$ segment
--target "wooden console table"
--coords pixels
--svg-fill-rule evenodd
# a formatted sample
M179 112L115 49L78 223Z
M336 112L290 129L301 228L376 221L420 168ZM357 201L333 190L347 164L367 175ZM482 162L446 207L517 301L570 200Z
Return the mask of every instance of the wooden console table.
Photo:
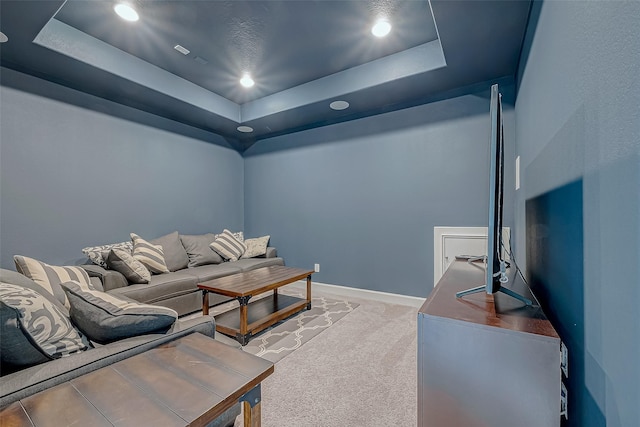
M246 345L252 336L277 322L305 309L311 309L311 275L315 271L281 266L271 266L262 268L215 279L198 284L198 288L203 291L203 314L208 314L209 307L208 294L210 292L234 298L239 302L240 306L235 309L216 316L216 331L236 338L242 345ZM307 279L306 299L285 295L278 295L278 288L302 279ZM251 297L273 290L273 295L250 303Z
M560 425L560 395L561 391L560 340L556 332L539 307L527 307L522 303L504 294L487 295L483 292L456 298L456 292L480 285L485 281L483 264L470 264L465 261L454 261L433 290L418 313L418 427L551 427ZM531 293L521 279L514 282L515 271L511 271L507 287L531 299Z
M0 425L21 426L55 427L72 425L83 426L205 426L241 400L244 406L244 426L260 426L261 382L274 371L273 363L218 342L199 333L193 333L43 391L14 403L0 410Z

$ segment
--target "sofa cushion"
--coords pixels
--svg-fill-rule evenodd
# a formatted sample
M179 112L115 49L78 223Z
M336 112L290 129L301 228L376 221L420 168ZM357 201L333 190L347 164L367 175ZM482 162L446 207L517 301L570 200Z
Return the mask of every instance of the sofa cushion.
M201 266L189 269L189 272L193 275L197 277L197 283L201 283L205 281L238 273L242 271L240 267L236 265L237 261L232 263L226 263L215 265L211 265Z
M157 275L152 275L149 284L132 284L128 286L111 290L110 293L119 295L123 295L132 299L143 303L152 304L165 299L190 293L197 291L197 285L198 279L195 275L191 273L191 268L179 271Z
M149 242L154 245L158 245L162 246L165 262L167 267L171 272L187 268L189 260L187 253L181 242L178 232L176 231L152 240Z
M189 257L188 267L191 268L203 265L214 264L218 264L223 262L223 260L218 253L213 250L209 245L215 240L215 236L212 232L207 234L199 235L180 235L181 242Z
M76 282L71 281L61 284L67 294L71 305L70 314L73 321L91 340L101 343L105 343L129 337L150 333L156 331L165 331L174 323L178 316L176 312L168 308L139 303L114 295L97 291L85 290Z
M150 283L151 275L148 269L139 261L135 259L131 253L120 249L112 249L107 258L107 264L110 269L120 272L126 277L129 282L134 283Z
M98 265L104 268L108 268L107 264L106 259L111 249L121 249L127 251L131 254L133 246L131 241L126 241L117 243L97 246L87 247L83 248L82 251L93 263Z
M243 242L237 239L229 230L225 229L222 233L217 236L213 243L209 246L220 255L224 260L237 261L240 257L247 249Z
M130 234L133 244L133 257L144 264L150 272L155 274L164 273L169 273L164 257L164 252L161 246L154 245L134 233Z
M51 359L67 356L87 349L87 344L83 339L81 335L73 326L67 316L46 298L35 290L8 283L1 282L0 287L0 309L2 313L2 335L0 351L3 364L22 365L30 365L44 362Z
M284 261L283 258L276 257L274 258L253 258L241 259L237 261L232 263L234 265L240 268L242 272L253 270L264 267L275 265L284 265Z
M268 235L262 237L247 239L242 242L246 245L247 249L242 255L241 258L251 258L261 256L266 254L268 242L269 242L270 236Z
M68 308L68 302L64 292L60 286L61 283L71 280L75 280L88 289L95 289L91 283L88 273L82 268L78 266L52 266L40 261L25 256L15 255L14 260L17 271L36 282L45 290L55 297Z

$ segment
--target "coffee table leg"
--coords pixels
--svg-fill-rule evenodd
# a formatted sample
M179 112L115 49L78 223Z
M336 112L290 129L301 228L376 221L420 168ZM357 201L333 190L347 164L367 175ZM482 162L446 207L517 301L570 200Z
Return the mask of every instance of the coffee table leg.
M208 315L209 313L209 299L208 292L207 290L203 290L202 293L203 293L202 298L203 303L203 307L202 309L203 315Z
M311 275L308 275L306 280L307 282L307 310L311 310Z
M244 424L245 427L261 427L261 385L259 384L239 399L243 402Z
M240 318L240 332L238 338L237 336L238 340L243 346L247 344L250 338L251 334L248 333L248 304L251 296L245 296L243 297L237 297L240 307L239 306Z

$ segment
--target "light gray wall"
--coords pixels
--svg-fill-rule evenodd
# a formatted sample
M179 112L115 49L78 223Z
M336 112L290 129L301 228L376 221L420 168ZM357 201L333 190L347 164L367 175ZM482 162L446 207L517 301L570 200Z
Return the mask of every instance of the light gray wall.
M289 265L310 268L317 262L321 265L321 272L314 275L314 281L379 291L426 297L433 285L433 226L486 226L488 212L489 86L487 82L486 90L476 95L469 95L390 113L260 141L245 153L245 228L249 235L271 234L273 243ZM505 105L506 118L508 183L512 183L514 142L513 111ZM512 225L512 201L505 213L505 224ZM509 190L505 200L511 200L512 194Z
M3 68L3 80L20 81L21 85L38 86L55 97L44 97L3 85L0 89L0 197L1 267L13 269L12 255L23 254L53 264L77 263L86 260L80 249L87 246L128 240L130 231L150 239L177 230L183 234L219 231L224 227L243 229L243 158L238 152L202 140L215 135L192 130L203 139L193 138L119 118L127 115L127 108ZM113 111L115 115L105 114L59 101L65 97L76 99L80 96L85 104L93 104L106 113ZM132 115L143 114L130 109Z
M582 413L570 418L568 425L623 427L640 425L640 88L639 72L640 68L640 2L580 2L548 1L535 6L536 33L531 33L521 63L519 91L516 106L517 149L524 172L522 189L517 192L515 220L520 262L524 264L525 200L550 191L578 179L583 179L584 248L584 353L584 391L596 408L583 401Z

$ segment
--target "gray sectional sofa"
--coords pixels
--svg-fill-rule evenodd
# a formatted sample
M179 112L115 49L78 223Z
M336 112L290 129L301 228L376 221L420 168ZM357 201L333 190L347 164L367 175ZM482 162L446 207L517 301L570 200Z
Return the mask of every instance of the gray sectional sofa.
M193 318L178 318L168 330L160 330L101 344L94 341L86 341L88 349L58 358L48 356L41 350L34 350L33 339L24 334L16 332L26 328L16 317L15 310L8 307L4 300L0 304L2 317L0 324L5 341L2 345L6 351L2 358L2 368L0 372L0 408L43 390L137 354L176 338L193 333L200 333L228 344L238 345L235 341L215 336L215 319L210 316L200 316ZM126 301L137 302L170 308L180 316L202 310L202 297L197 284L208 280L272 265L284 265L284 259L277 257L276 248L266 247L266 253L233 261L224 261L207 246L214 235L182 236L175 232L150 241L154 245L162 246L168 272L151 275L148 283L131 283L123 273L95 263L96 259L79 267L55 267L22 257L16 257L17 270L28 269L28 265L44 265L46 270L59 269L76 269L79 273L84 269L88 274L89 285L95 290L121 297ZM0 280L8 285L5 289L15 286L42 292L41 284L15 271L0 269ZM66 284L59 284L56 289L47 289L53 295L45 295L46 300L68 318L73 318L73 304L71 311L62 305L65 297L61 293ZM239 403L217 418L209 427L230 426L241 412ZM24 364L26 355L47 360ZM216 298L211 295L210 306L226 301L223 297ZM99 264L106 258L107 253L102 253L98 259ZM7 363L8 353L13 353L12 362ZM37 267L31 272L37 275ZM11 364L17 360L19 365Z
M277 256L277 250L273 247L267 247L265 254L250 258L242 258L236 261L224 261L205 245L198 246L192 243L207 236L213 241L213 234L194 236L184 236L175 232L150 241L163 247L167 266L171 272L152 275L149 283L138 284L130 283L123 274L117 271L104 268L94 263L82 265L91 277L99 278L105 292L125 296L142 303L158 305L174 309L180 316L202 310L202 296L196 284L209 280L272 265L284 265L284 260ZM228 298L211 294L209 298L210 305L216 305L228 300ZM208 251L214 255L203 254L202 251Z

